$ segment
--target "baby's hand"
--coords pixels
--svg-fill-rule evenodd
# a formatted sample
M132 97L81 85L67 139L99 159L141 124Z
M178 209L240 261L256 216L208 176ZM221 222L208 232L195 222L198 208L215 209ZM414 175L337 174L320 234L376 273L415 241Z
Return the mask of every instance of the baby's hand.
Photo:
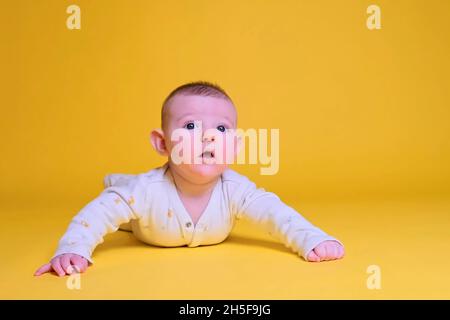
M40 267L34 274L35 276L39 276L45 273L50 272L53 270L61 277L67 274L70 275L75 271L82 272L86 271L88 265L88 261L83 257L79 255L75 254L68 253L66 254L59 255L55 257L48 263Z
M317 262L331 260L340 259L345 255L344 249L342 245L336 241L324 241L315 247L308 255L308 261L313 262Z

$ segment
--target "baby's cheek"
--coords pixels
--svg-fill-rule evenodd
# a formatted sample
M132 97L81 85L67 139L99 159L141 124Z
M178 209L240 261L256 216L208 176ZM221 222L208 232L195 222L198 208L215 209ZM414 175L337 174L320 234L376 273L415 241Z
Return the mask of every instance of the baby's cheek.
M172 157L176 157L182 159L182 162L186 164L195 164L194 160L197 155L201 154L201 142L198 138L196 142L194 137L193 130L190 130L189 134L185 134L182 139L179 140L172 143L171 153ZM197 147L196 145L197 142Z
M190 150L188 150L189 154L188 159L189 157L189 162L190 164L194 164L195 162L195 158L200 155L202 151L201 148L201 142L197 141L195 141L193 135L191 135L190 146ZM197 147L196 145L197 142Z
M233 135L226 135L224 141L224 143L222 147L222 150L224 158L224 163L229 164L235 163L234 162L236 157L238 152L239 152L238 147L239 149L238 142L238 138Z

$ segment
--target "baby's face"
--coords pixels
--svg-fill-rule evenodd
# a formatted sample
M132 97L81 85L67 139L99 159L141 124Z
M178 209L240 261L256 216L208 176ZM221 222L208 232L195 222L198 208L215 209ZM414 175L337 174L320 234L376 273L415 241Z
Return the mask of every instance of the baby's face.
M236 144L227 144L225 140L227 130L236 128L237 116L235 107L230 101L222 98L206 96L190 95L184 95L180 94L173 97L166 109L164 125L163 129L166 147L169 153L169 161L173 170L175 170L186 179L199 183L204 183L212 180L220 176L227 167L226 160L217 161L217 153L205 152L213 150L212 146L216 144L221 138L224 139L222 148L224 156L228 154L234 157L236 153ZM190 163L175 164L172 151L176 148L177 154L180 149L180 140L176 139L172 142L174 132L186 134L191 139ZM195 132L201 145L199 149L194 149ZM193 158L197 156L197 163ZM183 149L181 153L187 151Z

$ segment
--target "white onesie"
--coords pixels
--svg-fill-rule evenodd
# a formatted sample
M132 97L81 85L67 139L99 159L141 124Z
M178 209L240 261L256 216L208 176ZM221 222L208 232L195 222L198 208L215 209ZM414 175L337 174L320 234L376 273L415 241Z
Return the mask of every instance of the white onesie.
M82 256L92 263L92 253L96 246L103 242L103 237L108 233L116 231L122 224L130 222L133 234L140 240L148 244L166 247L184 246L193 247L220 243L228 237L237 219L244 218L258 224L266 231L271 234L286 246L306 259L309 252L320 243L327 240L338 241L310 223L292 208L283 203L276 195L259 188L247 178L230 169L226 170L216 184L206 208L195 225L180 199L171 175L167 171L168 163L146 173L135 175L112 174L105 177L104 183L106 187L100 195L85 206L73 219L61 240L54 256L66 253L74 253Z

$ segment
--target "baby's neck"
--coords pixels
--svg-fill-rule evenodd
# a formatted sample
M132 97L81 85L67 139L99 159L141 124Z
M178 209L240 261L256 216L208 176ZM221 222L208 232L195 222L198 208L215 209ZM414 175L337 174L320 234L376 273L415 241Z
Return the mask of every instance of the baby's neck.
M178 192L182 195L186 197L193 198L200 198L205 196L209 196L212 190L218 181L219 177L209 182L202 184L197 184L190 181L181 176L182 175L177 174L175 170L171 170L169 166L169 172L173 179Z

